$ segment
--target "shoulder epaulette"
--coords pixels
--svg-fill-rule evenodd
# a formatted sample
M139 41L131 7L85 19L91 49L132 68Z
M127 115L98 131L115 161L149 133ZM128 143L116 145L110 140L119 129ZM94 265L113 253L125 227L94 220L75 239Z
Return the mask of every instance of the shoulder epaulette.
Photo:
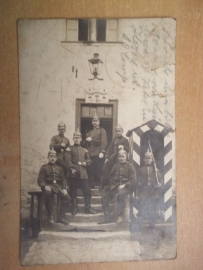
M44 167L49 164L47 163L41 166Z

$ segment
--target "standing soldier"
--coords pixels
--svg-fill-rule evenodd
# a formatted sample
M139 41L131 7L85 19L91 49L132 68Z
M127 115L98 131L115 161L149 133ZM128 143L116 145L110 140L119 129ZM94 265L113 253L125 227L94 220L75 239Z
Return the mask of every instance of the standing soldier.
M69 189L64 175L63 169L59 166L55 164L56 160L57 160L56 156L56 152L54 150L50 150L48 154L48 163L42 166L39 173L38 180L38 185L41 187L43 194L44 201L50 223L54 223L53 213L54 211L53 206L54 208L54 194L58 195L62 202L60 209L59 216L59 220L63 223L68 224L64 218L66 207L65 203L70 202L70 197L67 191Z
M122 216L126 205L126 197L136 186L137 180L136 176L136 172L134 166L127 161L127 152L123 150L120 150L118 154L118 161L113 167L110 173L110 184L108 188L106 188L104 195L103 195L101 200L104 213L104 220L98 224L102 224L109 223L111 222L109 210L109 203L117 194L118 218Z
M72 215L76 215L77 213L77 188L81 188L82 191L84 196L85 206L85 213L88 214L96 214L96 212L95 211L91 209L91 191L87 174L86 167L90 165L91 162L87 149L80 146L80 143L82 139L82 136L80 132L76 131L73 136L74 144L66 151L66 155L65 159L67 163L69 170L70 192L71 197L72 201Z
M157 170L155 161L153 157L153 153L148 150L145 154L144 159L144 166L139 169L137 173L138 181L138 213L137 217L138 221L138 229L140 230L142 229L143 219L145 219L149 220L150 227L153 232L153 228L154 229L157 217L158 212L157 208L159 199L159 190L158 190L161 185L161 177L159 171Z
M118 154L119 150L125 150L128 154L129 152L129 143L127 139L122 135L123 133L123 129L121 125L117 125L115 129L116 136L115 137L110 144L106 152L105 161L105 163L102 170L103 182L102 184L104 185L108 184L109 176L109 174L111 170L116 163L117 162Z
M95 112L95 116L92 118L92 122L93 128L87 135L86 142L87 140L88 144L87 148L92 162L88 171L89 173L90 183L93 188L94 186L95 182L95 178L96 176L96 181L101 183L101 171L103 166L104 160L104 155L106 150L107 144L107 140L106 131L102 128L99 126L100 122L99 118Z
M55 136L52 137L50 144L50 149L54 149L56 152L57 159L56 164L62 167L66 176L67 173L67 166L64 160L64 156L66 148L68 148L70 145L69 139L64 136L64 134L66 130L66 125L62 122L61 121L58 125L58 130L59 134Z

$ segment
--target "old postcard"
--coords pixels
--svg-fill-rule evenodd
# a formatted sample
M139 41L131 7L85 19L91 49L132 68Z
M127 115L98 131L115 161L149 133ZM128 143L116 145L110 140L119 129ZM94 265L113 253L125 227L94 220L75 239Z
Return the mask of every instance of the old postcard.
M20 117L21 155L21 265L56 264L63 264L85 262L98 262L172 259L176 257L176 189L175 166L175 51L176 21L172 18L128 19L79 19L19 20L18 25Z

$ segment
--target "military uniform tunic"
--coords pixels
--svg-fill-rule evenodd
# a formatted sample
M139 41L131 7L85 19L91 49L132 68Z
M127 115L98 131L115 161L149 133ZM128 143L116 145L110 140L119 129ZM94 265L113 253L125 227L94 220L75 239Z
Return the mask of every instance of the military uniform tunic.
M63 195L62 190L64 189L68 189L66 179L64 175L63 169L59 166L55 164L48 163L48 164L43 165L40 170L38 178L38 184L41 188L43 192L43 197L45 205L47 210L48 216L49 216L53 215L54 195L55 194L57 194L61 200L61 201L65 202L69 202L70 198L69 194L65 195ZM49 186L51 189L51 191L47 191L44 187Z
M150 198L159 198L158 188L157 185L157 181L155 171L153 166L152 165L146 166L146 165L137 170L139 171L137 172L138 180L138 186L139 196L141 199ZM158 170L157 175L159 183L160 181L160 174Z
M111 171L110 176L110 186L106 189L101 201L104 212L108 211L109 203L117 194L118 206L118 215L121 215L125 206L125 199L128 194L129 194L133 187L135 187L137 182L136 172L134 166L129 163L130 162L119 163L120 162L116 163ZM120 189L119 188L120 185L126 185Z
M128 154L129 152L129 143L127 139L125 137L121 136L113 139L106 152L106 154L105 158L109 160L109 161L105 163L102 169L102 175L104 179L105 183L103 183L104 185L107 184L107 179L109 178L109 174L114 165L116 164L118 156L118 153L120 149L118 148L121 144L123 146L123 150L125 150Z
M66 176L68 168L64 160L65 158L65 151L70 145L69 139L64 136L59 134L60 135L53 136L50 143L50 149L52 149L53 148L56 152L57 159L56 164L62 167L64 171L64 173ZM66 144L64 145L66 146L61 146L62 143Z
M70 194L72 199L77 197L77 188L81 188L83 192L84 197L86 197L90 198L91 196L91 190L89 185L89 181L86 169L87 168L85 167L90 165L91 162L87 149L75 144L75 145L70 146L68 151L66 151L65 160L68 166L69 170L68 174L68 178L70 182ZM71 172L72 168L76 170L76 172L73 176ZM83 163L84 162L87 164L84 166L79 163Z
M69 147L70 145L69 139L67 138L63 135L55 135L57 136L53 136L50 143L50 149L52 149L53 148L56 152L57 159L63 159L64 157L64 155L65 149ZM61 146L62 143L66 144L64 145L66 146Z
M84 163L82 162L86 162L87 166L89 166L91 162L87 149L84 148L79 145L73 145L68 148L70 149L66 151L65 160L67 162L68 166L68 168L72 168L76 169L76 177L82 179L88 179L87 170L86 172L86 167L83 166L78 164L79 162ZM69 175L70 177L70 174Z
M55 164L48 163L48 164L43 165L40 170L38 178L38 184L43 190L47 185L51 187L54 185L55 188L57 186L62 189L66 189L67 185L67 183L64 174L63 169L59 166Z
M99 158L99 154L101 153L105 153L107 145L107 139L106 132L103 128L99 127L97 127L92 130L88 132L87 137L91 137L92 139L92 141L87 143L87 148L92 162L89 168L88 169L88 175L91 183L94 184L95 180L98 182L102 181L101 180L101 171L103 166L104 160L104 158Z
M103 128L99 127L97 127L92 130L88 132L87 137L91 137L93 141L89 142L87 147L90 157L94 156L98 156L101 152L105 153L106 151L107 143L107 139L106 132Z
M110 160L114 158L116 155L116 158L119 150L118 146L121 145L123 146L123 150L125 150L128 154L129 152L129 143L127 139L125 137L121 136L120 137L116 137L113 139L106 152L106 158Z
M110 173L110 183L111 181L110 189L112 189L116 188L120 185L121 185L125 184L127 188L131 189L131 188L136 186L137 181L136 172L134 166L128 162L120 163L119 162L115 164Z

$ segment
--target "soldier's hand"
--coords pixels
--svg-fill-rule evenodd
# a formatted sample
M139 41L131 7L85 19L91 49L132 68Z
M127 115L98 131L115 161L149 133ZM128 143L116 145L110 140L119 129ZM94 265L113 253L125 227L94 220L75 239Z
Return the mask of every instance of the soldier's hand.
M45 186L45 190L47 191L51 191L51 187L49 186Z
M78 162L78 165L82 165L82 162Z
M109 159L107 159L106 158L105 163L108 163L109 161Z
M61 146L64 147L65 147L65 143L61 143Z
M102 154L101 152L99 155L99 158L103 158L104 156L103 152Z
M62 192L64 196L67 195L67 191L64 189L63 188Z
M85 139L87 140L85 141L91 142L93 140L91 139L93 138L89 137Z
M118 190L120 190L124 188L125 186L125 184L118 186Z
M82 166L86 167L86 165L87 165L85 161L84 163L83 161Z
M71 168L71 174L74 176L76 174L76 170L73 168Z

